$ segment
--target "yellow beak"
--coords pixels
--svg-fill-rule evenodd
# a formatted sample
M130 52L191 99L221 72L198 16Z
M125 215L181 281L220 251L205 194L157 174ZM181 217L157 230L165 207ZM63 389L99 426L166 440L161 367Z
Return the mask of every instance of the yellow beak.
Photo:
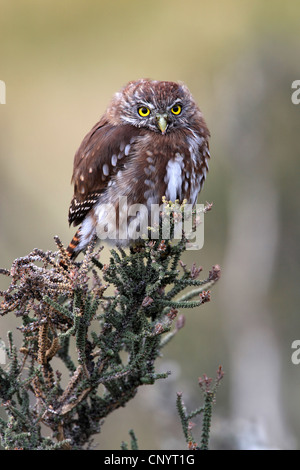
M157 121L157 125L163 135L166 129L168 124L167 121L167 116L166 114L162 115L161 114L157 114L156 117Z

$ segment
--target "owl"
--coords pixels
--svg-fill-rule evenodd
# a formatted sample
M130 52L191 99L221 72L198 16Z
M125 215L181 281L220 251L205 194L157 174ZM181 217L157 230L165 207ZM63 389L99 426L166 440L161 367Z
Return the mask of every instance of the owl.
M133 207L143 207L150 211L152 206L161 204L163 196L172 201L186 199L189 204L195 204L206 177L210 155L208 142L210 134L202 114L187 87L181 83L141 79L129 83L115 94L105 113L85 137L75 155L73 173L71 181L74 185L74 194L69 209L69 224L80 225L67 250L68 255L73 259L81 251L85 249L94 236L105 233L108 226L113 227L111 239L115 244L130 245L131 233L127 229L138 216L128 210Z

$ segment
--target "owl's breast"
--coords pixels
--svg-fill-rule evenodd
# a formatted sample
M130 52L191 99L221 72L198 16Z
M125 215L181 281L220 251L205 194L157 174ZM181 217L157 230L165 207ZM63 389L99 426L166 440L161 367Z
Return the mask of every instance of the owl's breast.
M137 142L134 160L135 165L133 170L139 181L145 188L144 195L147 200L150 196L151 203L161 203L163 196L172 201L179 200L181 203L185 198L188 203L195 204L201 186L202 170L202 160L199 154L199 146L193 139L193 135L188 135L184 132L174 132L164 135L151 133L147 134Z
M198 156L196 143L192 142L190 137L182 132L174 132L163 135L148 131L137 137L130 147L130 151L122 161L122 166L112 178L105 192L100 200L101 204L109 202L118 205L119 197L127 197L127 205L142 204L150 209L152 204L161 204L163 196L172 201L178 200L182 202L185 198L189 204L195 204L203 176L202 161Z

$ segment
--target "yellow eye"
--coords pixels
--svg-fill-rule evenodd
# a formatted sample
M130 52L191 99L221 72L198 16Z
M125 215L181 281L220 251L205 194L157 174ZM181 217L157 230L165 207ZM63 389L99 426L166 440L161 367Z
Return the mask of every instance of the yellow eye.
M175 105L171 108L171 112L175 115L179 115L181 113L182 109L183 108L179 105Z
M150 113L150 109L148 107L144 106L141 106L143 107L138 108L138 112L141 117L147 117Z

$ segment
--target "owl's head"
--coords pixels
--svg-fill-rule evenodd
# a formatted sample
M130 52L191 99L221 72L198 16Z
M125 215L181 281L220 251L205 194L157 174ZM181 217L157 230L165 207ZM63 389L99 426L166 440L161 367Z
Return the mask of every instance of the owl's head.
M159 81L144 79L130 82L114 96L112 102L107 111L113 123L118 124L130 124L136 127L149 129L152 131L163 134L167 133L179 128L184 128L191 127L194 120L202 116L202 115L191 94L185 85L167 81Z

